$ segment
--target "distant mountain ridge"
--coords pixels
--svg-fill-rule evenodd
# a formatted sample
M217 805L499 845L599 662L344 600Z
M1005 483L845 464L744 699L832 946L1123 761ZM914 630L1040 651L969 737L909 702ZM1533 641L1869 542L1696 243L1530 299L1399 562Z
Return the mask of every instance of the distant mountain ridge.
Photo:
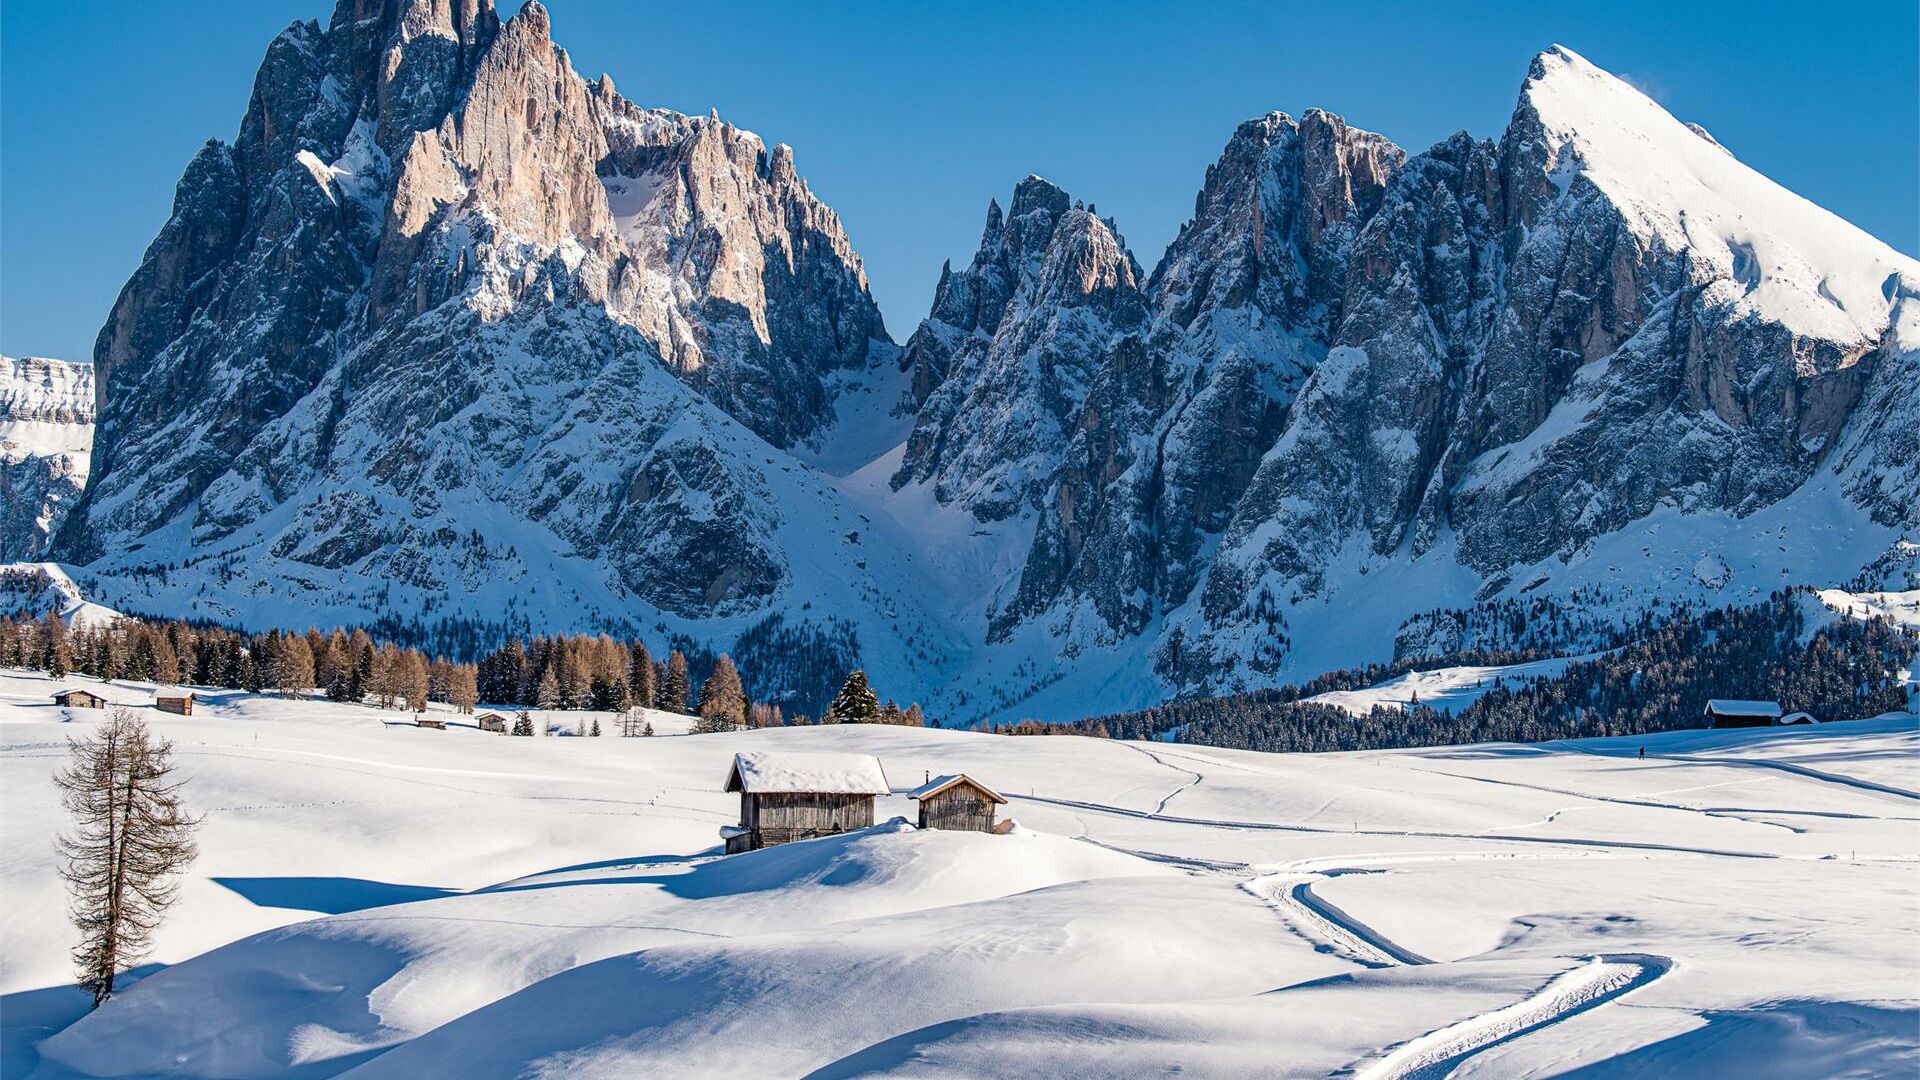
M720 650L770 642L823 666L865 665L883 690L951 720L1068 716L1261 685L1391 656L1404 628L1444 649L1433 610L1545 597L1601 622L1690 598L1724 604L1789 583L1840 584L1920 525L1920 265L1766 180L1625 84L1558 46L1535 59L1508 128L1496 142L1458 135L1416 156L1318 109L1242 123L1204 179L1193 217L1148 275L1114 222L1037 176L992 206L972 263L942 271L930 313L900 348L889 338L845 231L797 173L792 152L718 120L643 108L573 71L537 1L502 22L486 0L342 0L328 25L296 23L270 45L237 141L208 144L182 178L172 215L117 303L95 351L101 401L92 483L52 544L94 598L120 608L255 624L393 621L513 630L653 628ZM750 691L774 699L816 683L782 661Z

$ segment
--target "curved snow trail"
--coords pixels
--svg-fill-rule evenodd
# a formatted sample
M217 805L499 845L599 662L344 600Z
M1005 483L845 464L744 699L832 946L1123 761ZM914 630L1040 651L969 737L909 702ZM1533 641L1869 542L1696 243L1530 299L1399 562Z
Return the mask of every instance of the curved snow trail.
M1345 872L1364 873L1373 871L1351 869L1315 875L1302 879L1287 873L1269 874L1243 883L1242 888L1279 908L1292 922L1328 943L1332 949L1367 967L1417 966L1432 963L1430 959L1396 944L1384 935L1312 891L1313 882Z
M1648 954L1593 954L1583 966L1560 974L1538 990L1512 1005L1462 1020L1401 1043L1355 1075L1357 1080L1440 1080L1468 1058L1494 1045L1505 1043L1638 990L1669 972L1674 964L1669 958Z
M1133 750L1144 754L1161 766L1186 774L1192 778L1160 799L1152 814L1156 815L1161 814L1172 799L1204 781L1204 775L1194 770L1172 765L1155 752L1130 742L1121 743Z

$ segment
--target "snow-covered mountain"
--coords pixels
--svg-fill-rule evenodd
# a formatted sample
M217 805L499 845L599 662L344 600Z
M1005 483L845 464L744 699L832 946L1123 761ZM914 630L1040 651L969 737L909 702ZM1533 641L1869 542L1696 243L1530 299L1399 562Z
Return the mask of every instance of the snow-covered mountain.
M15 358L0 356L0 560L34 559L44 553L67 512L87 484L93 431L95 391L92 365L35 357Z
M1386 658L1407 621L1428 611L1527 595L1622 619L1658 600L1738 601L1788 582L1839 585L1920 523L1920 265L1768 181L1628 86L1561 48L1540 55L1498 142L1458 136L1414 157L1317 109L1243 123L1204 179L1193 218L1148 276L1112 221L1036 176L993 207L971 265L942 272L931 311L901 350L888 338L845 230L796 173L792 152L718 120L643 108L573 70L537 1L502 23L487 0L341 0L329 25L295 24L271 43L236 142L208 144L181 179L174 212L116 305L95 354L102 402L92 484L53 545L90 591L112 606L257 624L461 620L516 629L662 629L767 662L744 665L755 693L799 692L774 652L867 667L887 694L923 700L948 720L1079 714Z

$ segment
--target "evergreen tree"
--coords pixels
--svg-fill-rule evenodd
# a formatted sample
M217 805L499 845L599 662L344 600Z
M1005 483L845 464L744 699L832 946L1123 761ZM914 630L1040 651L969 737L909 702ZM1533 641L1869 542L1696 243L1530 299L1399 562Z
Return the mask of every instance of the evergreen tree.
M65 678L72 669L72 660L67 639L66 628L55 611L49 610L41 624L41 665L56 681Z
M665 711L684 714L688 710L689 684L686 658L679 649L673 649L666 665L665 677L660 680L655 707Z
M533 721L529 713L525 710L521 710L517 715L511 731L511 736L530 737L535 734Z
M830 705L823 719L823 723L873 723L878 721L880 712L877 696L869 684L864 670L856 669L849 674L841 689Z
M635 701L641 705L654 705L656 692L655 663L648 649L643 643L637 641L631 644L628 678L629 689Z
M550 666L539 679L536 706L543 710L552 710L560 707L561 699L561 691L558 676Z
M591 737L600 737L602 734L600 722L598 717L593 717L589 730L587 734Z

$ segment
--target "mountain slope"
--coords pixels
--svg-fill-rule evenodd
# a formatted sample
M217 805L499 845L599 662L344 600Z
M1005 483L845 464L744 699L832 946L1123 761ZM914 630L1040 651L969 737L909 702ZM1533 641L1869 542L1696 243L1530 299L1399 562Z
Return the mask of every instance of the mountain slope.
M888 338L845 230L796 173L792 152L718 120L644 108L574 72L538 2L503 23L486 1L366 0L286 31L270 46L237 140L203 149L182 178L173 214L117 303L96 350L100 412L92 481L52 544L85 588L116 608L252 623L380 622L398 631L659 630L751 658L749 690L811 712L820 689L856 663L946 720L1072 716L1278 681L1511 631L1495 605L1524 598L1587 628L1675 603L1735 604L1788 583L1840 586L1920 523L1920 265L1766 180L1633 89L1563 48L1537 57L1499 140L1455 136L1416 156L1318 109L1240 124L1201 184L1193 217L1148 276L1113 222L1037 176L991 207L971 264L943 270L929 314L900 350Z

